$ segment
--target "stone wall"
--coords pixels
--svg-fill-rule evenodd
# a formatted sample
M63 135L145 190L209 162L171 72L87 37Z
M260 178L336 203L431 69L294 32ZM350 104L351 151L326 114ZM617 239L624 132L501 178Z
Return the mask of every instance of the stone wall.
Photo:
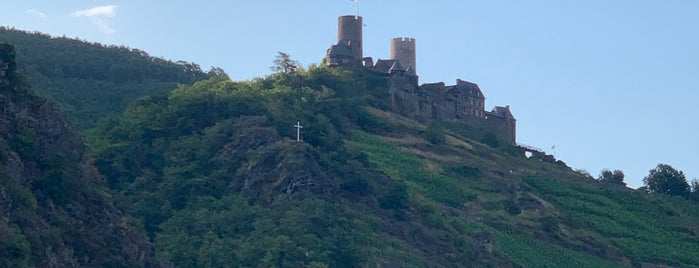
M494 134L503 141L513 145L516 145L516 120L511 114L508 107L496 107L491 113L484 110L484 98L477 85L466 81L457 80L457 85L447 86L442 82L419 86L407 75L402 76L393 74L389 78L389 91L391 98L391 106L396 112L423 122L434 120L441 120L446 122L459 123L481 128Z

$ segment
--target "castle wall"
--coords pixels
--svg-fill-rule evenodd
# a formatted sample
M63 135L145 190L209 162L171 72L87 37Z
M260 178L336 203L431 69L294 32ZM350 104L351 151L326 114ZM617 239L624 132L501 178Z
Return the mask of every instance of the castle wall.
M343 16L339 17L338 24L338 43L349 43L353 56L357 59L363 59L363 32L362 34L363 26L362 17L360 16L348 15L350 16Z
M414 38L395 38L391 40L391 59L395 59L399 60L402 65L407 68L411 67L412 70L410 72L411 75L417 75L416 62L416 46Z
M516 120L512 119L495 116L490 115L485 118L482 123L483 128L491 132L501 139L511 144L516 144Z
M508 116L502 116L497 113L484 111L484 99L466 94L458 94L442 83L427 84L420 87L403 77L391 76L389 89L393 110L407 116L412 117L420 121L439 120L453 123L470 125L491 132L503 141L513 145L516 144L516 120Z

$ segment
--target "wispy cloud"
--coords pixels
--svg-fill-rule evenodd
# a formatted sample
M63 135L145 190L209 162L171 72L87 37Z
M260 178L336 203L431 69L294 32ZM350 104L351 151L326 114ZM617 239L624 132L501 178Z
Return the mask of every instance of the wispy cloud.
M75 17L84 18L88 19L104 33L109 34L115 33L115 31L107 22L107 20L116 17L117 5L106 5L104 6L99 6L83 10L79 10L72 13L71 15Z
M40 11L35 9L29 9L25 11L28 15L44 19L48 17L46 13Z

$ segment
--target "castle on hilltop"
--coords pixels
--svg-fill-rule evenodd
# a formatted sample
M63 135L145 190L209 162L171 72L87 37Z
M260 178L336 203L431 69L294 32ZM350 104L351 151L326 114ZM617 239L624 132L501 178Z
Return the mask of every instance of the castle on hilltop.
M339 16L338 27L338 42L328 49L322 64L333 67L362 68L386 74L389 82L390 104L393 109L402 114L421 120L440 120L468 125L481 128L494 134L502 140L514 145L516 144L516 120L510 110L509 106L496 106L490 111L485 111L485 97L477 84L457 79L456 84L447 86L444 82L418 85L418 80L416 60L416 44L414 38L392 38L391 43L391 52L390 59L378 59L375 63L372 57L363 57L362 16Z

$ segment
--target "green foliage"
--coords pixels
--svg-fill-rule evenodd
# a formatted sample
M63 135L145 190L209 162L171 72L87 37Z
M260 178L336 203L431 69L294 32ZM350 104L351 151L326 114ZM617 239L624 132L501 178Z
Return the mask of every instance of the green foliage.
M519 266L524 267L614 267L622 267L622 265L563 248L552 246L544 242L521 235L507 235L500 233L496 233L496 237L500 243L499 245L506 256Z
M251 82L232 82L222 78L213 78L187 86L181 86L171 92L142 99L131 105L121 117L106 121L88 133L88 140L95 154L95 164L104 175L121 207L142 221L144 228L156 241L159 256L179 266L218 266L223 265L246 266L289 266L326 265L333 267L357 267L366 256L359 251L381 251L372 247L359 247L369 233L358 232L354 222L371 220L357 216L356 209L339 210L335 204L349 202L360 204L371 211L391 210L398 211L407 207L408 195L404 184L392 181L365 167L367 157L346 149L340 133L358 126L354 111L362 109L355 98L339 98L331 85L311 82L317 72L324 73L323 81L335 81L339 87L356 84L355 79L341 71L320 68L289 74L282 73ZM297 120L303 124L302 143L292 142L295 132L292 126ZM288 85L298 83L304 85L294 89ZM309 211L319 215L309 217Z
M0 27L0 43L5 42L15 45L17 68L27 76L36 94L55 102L68 114L69 118L79 131L91 128L102 118L120 113L131 102L140 97L170 90L178 84L189 84L214 76L226 75L214 67L210 72L204 72L197 64L184 62L173 62L151 56L143 51L120 46L108 46L67 38L54 38L43 34L31 33ZM7 50L6 44L0 50ZM11 70L15 69L13 64Z
M698 181L695 177L690 183L691 192L690 194L690 198L696 201L699 201L699 179Z
M464 203L475 199L477 196L457 179L446 176L442 174L437 174L426 169L415 156L401 152L398 148L373 136L361 133L355 133L352 146L359 150L366 152L370 160L378 165L383 170L393 177L405 180L409 186L415 187L417 191L428 196L432 199L454 207L461 207Z
M16 64L16 55L14 46L10 44L6 43L0 43L0 60L4 63L11 65Z
M523 211L522 210L515 200L511 199L507 199L503 204L503 207L505 211L506 211L511 215L517 215L521 213Z
M567 213L561 223L572 229L576 229L575 233L599 240L599 245L605 245L604 251L598 254L610 254L614 252L623 252L633 259L639 261L672 265L685 265L699 262L697 256L685 253L698 250L696 235L688 235L689 230L699 227L692 219L699 216L699 209L694 205L683 204L687 200L679 199L669 199L665 196L650 197L634 192L610 190L606 187L600 188L593 184L589 185L567 181L538 179L531 178L526 180L540 196L547 196L546 200ZM548 225L553 226L554 221L550 221ZM683 208L681 213L675 208Z
M598 178L599 182L605 182L624 186L626 185L623 180L625 176L622 170L614 170L612 173L612 171L608 169L603 169Z
M119 206L139 220L156 244L158 257L177 266L351 267L364 266L436 266L609 267L629 265L643 261L679 265L698 263L696 257L681 250L697 251L697 208L683 205L686 200L644 195L617 187L604 187L559 164L531 160L511 152L492 135L462 126L421 124L380 109L386 102L385 77L367 72L351 72L338 68L315 67L244 82L232 82L219 76L136 101L121 116L104 122L87 135L98 169L103 173ZM493 253L476 237L486 231L491 236ZM304 126L301 133L303 142L295 142L294 124L299 120Z
M647 186L650 193L656 193L683 196L687 196L690 191L690 187L683 172L675 169L672 166L664 164L658 164L658 166L650 171L648 176L643 179L645 186Z
M423 137L428 141L433 144L440 144L444 143L446 139L444 130L442 125L438 122L432 122L426 129L423 134Z
M493 148L497 148L500 146L500 142L499 140L494 133L490 132L486 132L483 136L481 140L481 142Z
M35 155L37 138L37 134L35 130L31 128L23 128L21 132L10 140L9 145L21 158L26 159L32 159Z
M379 203L381 208L386 209L397 210L406 208L408 204L408 195L407 188L404 183L399 182L397 183L393 183L389 189L387 194L378 198Z
M0 240L0 267L31 267L31 249L26 237L22 234L22 230L15 224L9 223L3 220L4 221L0 221Z
M14 46L6 43L0 42L0 79L7 79L11 81L15 80L15 76L14 73L16 69L16 54Z
M301 67L299 62L292 59L288 53L283 52L279 51L273 62L275 64L270 68L273 72L292 73L297 71Z

